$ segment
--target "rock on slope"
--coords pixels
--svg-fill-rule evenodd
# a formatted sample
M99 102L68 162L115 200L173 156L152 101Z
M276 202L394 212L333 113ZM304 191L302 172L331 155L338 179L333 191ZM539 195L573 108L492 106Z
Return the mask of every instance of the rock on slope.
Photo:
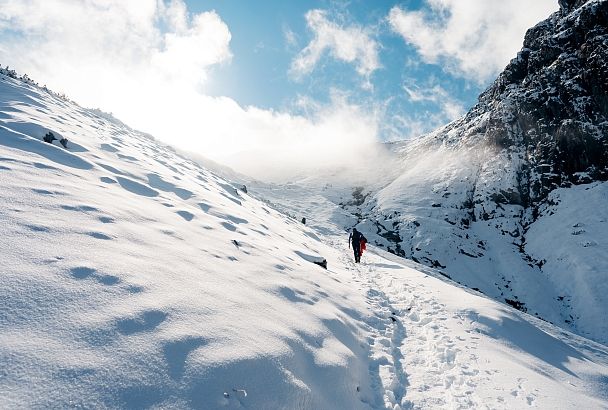
M441 270L452 278L523 310L602 342L608 342L608 324L602 319L608 310L608 217L605 204L608 174L608 0L560 1L561 9L527 32L522 49L488 90L480 96L478 104L462 118L432 133L414 141L392 144L392 148L403 160L402 174L381 190L370 192L364 204L346 207L360 216L360 227L374 238L376 243L395 253Z

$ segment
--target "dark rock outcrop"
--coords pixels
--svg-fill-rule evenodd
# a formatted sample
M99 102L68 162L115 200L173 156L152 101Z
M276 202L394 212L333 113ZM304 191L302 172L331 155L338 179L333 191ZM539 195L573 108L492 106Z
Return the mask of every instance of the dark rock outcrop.
M525 159L521 173L521 188L529 192L520 192L520 196L529 198L532 204L538 204L555 188L577 183L608 179L608 1L561 0L561 10L529 30L525 36L523 48L488 89L480 96L478 104L454 127L460 127L483 115L489 116L485 125L474 133L482 132L486 142L497 149L518 153ZM466 144L467 138L466 132L459 135Z
M569 12L581 6L589 0L558 0L561 11L562 10L566 12Z

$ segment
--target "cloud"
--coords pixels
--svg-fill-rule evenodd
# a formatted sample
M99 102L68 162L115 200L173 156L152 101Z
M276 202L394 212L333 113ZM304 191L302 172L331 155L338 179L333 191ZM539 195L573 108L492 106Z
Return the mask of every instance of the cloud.
M132 73L147 79L155 79L177 83L204 82L208 67L230 60L229 44L231 36L227 26L215 12L206 12L190 16L182 0L174 0L169 3L153 0L143 0L136 2L125 2L117 0L86 0L77 2L68 0L0 0L0 21L8 23L18 35L14 36L11 43L4 41L2 45L2 57L25 69L32 75L47 78L53 87L68 88L63 80L68 74L74 83L85 80L91 83L104 78L113 77L119 72L123 75ZM87 91L74 96L86 103L92 103ZM90 87L70 87L72 92L76 89L84 90ZM48 70L49 65L62 69Z
M430 132L459 118L467 112L463 103L454 97L432 78L421 86L413 79L406 80L402 86L406 99L416 105L417 109L413 111L404 109L392 116L390 124L383 124L385 133L397 140L415 138Z
M283 25L283 34L287 50L296 47L298 42L297 36L295 32L288 26L287 25Z
M312 175L327 170L362 168L377 162L382 153L381 147L377 144L378 120L373 113L365 111L362 107L350 104L344 100L334 100L328 105L314 107L307 117L281 113L274 113L253 108L248 111L248 117L253 123L248 125L259 130L261 138L257 138L255 146L246 147L240 152L232 154L224 160L232 165L238 163L240 168L246 172L264 179L275 180L289 179L298 176Z
M429 102L439 107L435 117L440 119L441 125L454 120L463 115L466 111L464 105L450 95L444 88L439 85L433 85L426 88L421 88L415 85L404 85L403 88L408 96L410 101L415 102Z
M212 71L231 61L230 30L218 14L210 11L191 15L182 0L169 1L143 0L132 2L117 0L0 0L0 61L47 84L53 90L63 92L85 106L98 107L108 111L135 128L145 131L181 149L194 152L258 177L283 177L312 170L322 166L351 166L358 156L371 151L364 149L377 141L377 125L379 121L372 109L350 104L346 96L336 95L329 104L323 105L307 103L296 108L306 115L241 106L230 98L209 96L204 91Z
M427 9L414 11L405 10L397 6L392 8L388 17L390 27L408 43L414 46L424 61L428 63L444 65L446 71L476 82L482 84L494 78L516 54L521 47L526 30L558 9L557 1L551 0L425 0Z
M372 73L380 67L378 53L379 45L372 37L370 32L361 26L354 26L343 27L336 23L329 20L325 10L314 9L307 12L305 16L308 28L313 32L313 38L305 48L301 50L291 63L290 72L294 78L299 78L312 72L326 52L336 60L354 64L359 75L365 78L364 86L368 88L372 86L369 80Z

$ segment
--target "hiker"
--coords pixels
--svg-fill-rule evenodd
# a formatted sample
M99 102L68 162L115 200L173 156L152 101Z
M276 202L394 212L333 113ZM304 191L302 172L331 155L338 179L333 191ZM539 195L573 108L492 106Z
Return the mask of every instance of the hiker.
M367 243L367 239L355 228L353 228L352 232L349 236L349 249L352 244L353 249L355 261L356 263L360 263L360 260L362 252L365 248L365 244Z
M48 143L52 144L53 141L57 139L52 132L49 131L43 138L43 141Z

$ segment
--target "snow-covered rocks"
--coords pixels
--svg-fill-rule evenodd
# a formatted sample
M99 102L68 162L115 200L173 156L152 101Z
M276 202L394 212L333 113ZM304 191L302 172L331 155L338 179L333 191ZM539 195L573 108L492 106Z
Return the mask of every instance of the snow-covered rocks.
M570 236L544 209L553 205L553 192L570 189L577 193L585 192L582 184L592 184L598 192L608 178L608 46L608 0L562 1L562 9L527 32L522 50L465 116L417 140L389 145L402 162L401 174L381 187L366 186L367 197L360 205L343 198L344 207L357 217L358 228L376 244L396 254L438 269L454 280L534 315L603 343L608 341L608 330L596 320L598 312L608 313L608 298L599 283L607 282L607 272L598 267L608 263L608 254L589 250L601 248L608 231L604 228L595 229L566 251ZM586 195L558 206L560 215L570 212L598 214L598 205L592 209L585 202ZM535 238L541 228L543 242ZM559 256L554 249L562 249Z

